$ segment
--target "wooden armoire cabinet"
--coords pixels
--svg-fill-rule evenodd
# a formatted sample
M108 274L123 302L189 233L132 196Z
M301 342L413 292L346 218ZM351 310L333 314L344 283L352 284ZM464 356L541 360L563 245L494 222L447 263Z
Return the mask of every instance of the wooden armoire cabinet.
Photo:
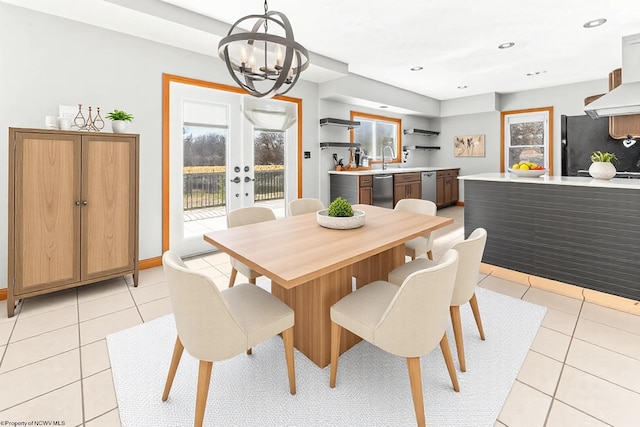
M134 134L119 134L10 128L9 133L8 292L7 305L8 315L13 317L16 301L24 298L131 274L136 287L138 279L138 174L139 136Z

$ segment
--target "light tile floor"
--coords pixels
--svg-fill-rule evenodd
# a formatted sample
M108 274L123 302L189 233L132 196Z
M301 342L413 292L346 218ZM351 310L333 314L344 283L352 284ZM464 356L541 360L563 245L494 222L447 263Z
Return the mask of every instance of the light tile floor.
M120 425L105 336L169 313L171 309L161 267L140 272L139 288L134 288L130 278L114 280L25 300L13 318L7 318L5 309L0 311L0 421L64 421L66 426L111 427ZM479 275L479 286L548 307L548 312L495 425L512 427L527 426L565 427L570 426L640 426L640 317L490 276ZM230 268L228 255L215 253L186 261L190 267L207 273L221 289L226 287ZM463 239L463 208L453 207L440 210L439 215L455 218L454 224L436 232L434 254L436 259L455 242ZM268 289L270 282L262 277L257 284Z

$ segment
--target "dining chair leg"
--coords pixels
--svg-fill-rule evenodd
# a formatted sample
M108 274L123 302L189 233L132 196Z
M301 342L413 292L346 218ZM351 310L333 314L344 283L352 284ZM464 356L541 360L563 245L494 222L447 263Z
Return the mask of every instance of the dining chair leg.
M460 311L459 306L450 306L450 313L454 334L460 368L461 372L466 372L466 367L464 349L464 345L462 333L462 327L461 322Z
M293 328L288 328L282 332L282 336L284 345L285 355L288 373L289 382L290 390L290 394L295 395L296 393L295 365L294 354L294 335Z
M237 270L234 268L232 268L231 272L228 286L229 288L233 287L236 279L237 274Z
M250 284L256 285L256 278L250 278L249 281Z
M430 250L428 251L427 252L427 256L429 260L433 260L433 254L431 250Z
M247 349L246 354L248 355L252 355L252 348L248 348L250 349Z
M485 340L485 336L483 328L482 321L480 316L479 309L477 301L476 294L474 293L470 300L470 303L474 317L476 323L478 328L481 339L481 340Z
M162 401L167 401L168 397L181 357L184 347L180 339L177 335L171 362L169 370L162 397Z
M420 362L420 358L418 357L406 358L408 369L412 395L417 423L418 427L425 427L426 423L424 409L424 401L423 397L421 373Z
M196 402L194 425L196 427L202 427L206 405L213 362L211 362L200 360L199 365L197 389Z
M454 365L453 359L452 357L448 340L446 333L445 333L440 343L441 350L443 355L448 372L455 392L460 392L457 376Z
M336 323L331 322L331 357L330 364L331 362L330 375L330 387L334 389L336 380L338 363L340 344L341 331L342 327Z

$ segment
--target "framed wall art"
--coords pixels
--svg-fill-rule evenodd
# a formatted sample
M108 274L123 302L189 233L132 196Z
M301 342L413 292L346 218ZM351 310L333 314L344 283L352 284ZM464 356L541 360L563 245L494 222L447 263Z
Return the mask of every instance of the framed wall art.
M454 157L485 157L485 135L468 135L466 136L454 136Z

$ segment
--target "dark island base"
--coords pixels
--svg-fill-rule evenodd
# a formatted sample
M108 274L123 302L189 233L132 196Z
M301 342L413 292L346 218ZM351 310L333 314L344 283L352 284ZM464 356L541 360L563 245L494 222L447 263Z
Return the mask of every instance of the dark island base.
M640 190L625 189L467 180L465 184L465 238L478 226L487 229L488 237L483 262L521 272L637 300L640 300Z

